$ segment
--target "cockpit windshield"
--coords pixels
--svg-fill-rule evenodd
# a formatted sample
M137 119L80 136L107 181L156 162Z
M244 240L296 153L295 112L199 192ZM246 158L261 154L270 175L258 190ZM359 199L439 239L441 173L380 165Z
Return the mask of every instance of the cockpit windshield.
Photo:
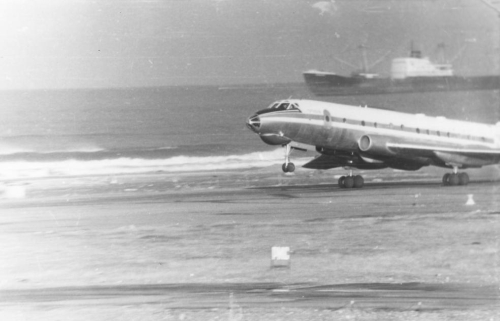
M256 114L258 115L270 113L280 111L292 111L301 112L299 108L298 102L294 101L285 101L281 100L283 101L278 101L271 104L268 108L261 110L259 110Z
M296 103L284 102L275 102L269 106L269 109L282 110L297 110L299 109Z

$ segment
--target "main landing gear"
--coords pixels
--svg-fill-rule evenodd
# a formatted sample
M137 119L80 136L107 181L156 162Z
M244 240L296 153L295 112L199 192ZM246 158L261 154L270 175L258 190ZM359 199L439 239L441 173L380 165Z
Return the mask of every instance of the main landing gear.
M289 157L291 153L291 148L290 144L286 144L288 145L285 145L285 162L282 166L282 168L283 172L287 173L291 173L295 171L295 165L289 161Z
M349 170L349 175L347 176L341 176L338 181L338 184L340 188L362 188L364 184L364 180L362 176L358 175L354 176L352 174L352 170Z
M444 186L468 185L469 181L469 177L467 173L463 172L462 173L458 173L458 167L453 166L453 173L446 173L443 177L442 181Z

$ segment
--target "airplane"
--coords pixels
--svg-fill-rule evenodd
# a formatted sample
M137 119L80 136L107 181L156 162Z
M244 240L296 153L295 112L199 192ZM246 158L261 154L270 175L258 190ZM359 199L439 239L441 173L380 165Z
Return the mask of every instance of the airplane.
M282 169L285 173L295 171L295 166L290 160L291 149L301 149L299 144L312 145L320 155L302 167L312 169L328 169L342 167L349 170L349 175L339 177L338 184L340 188L361 188L364 184L364 178L360 175L353 176L352 168L365 170L389 168L413 171L429 165L452 169L452 173L446 173L441 180L445 186L468 185L470 176L465 172L459 173L459 169L475 168L498 163L500 159L500 122L493 125L428 116L421 114L412 114L380 109L309 100L289 99L274 102L268 108L260 110L246 120L247 127L258 135L266 144L285 146L285 159Z

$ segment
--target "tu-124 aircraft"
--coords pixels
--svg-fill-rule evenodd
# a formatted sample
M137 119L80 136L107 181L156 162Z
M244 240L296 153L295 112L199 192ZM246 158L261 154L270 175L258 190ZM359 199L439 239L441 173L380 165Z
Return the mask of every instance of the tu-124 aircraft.
M296 166L288 159L295 143L315 146L320 155L302 167L313 169L327 169L341 167L349 169L349 175L339 177L338 183L341 188L361 188L365 182L361 175L352 176L352 168L363 169L375 169L390 168L413 171L431 165L452 169L452 173L446 173L442 179L444 186L467 185L470 177L458 169L475 168L498 163L500 159L500 122L493 125L447 119L443 117L433 117L365 107L361 107L317 101L289 99L275 102L268 107L249 117L246 122L248 128L259 135L264 142L271 145L285 145L285 160L282 168L284 172L293 172Z

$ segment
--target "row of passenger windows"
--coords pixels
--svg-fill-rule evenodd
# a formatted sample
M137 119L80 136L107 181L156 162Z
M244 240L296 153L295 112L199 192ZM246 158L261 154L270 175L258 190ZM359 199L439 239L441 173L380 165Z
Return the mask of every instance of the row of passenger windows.
M420 133L429 135L433 135L445 137L465 139L477 141L493 143L492 139L487 139L484 137L480 137L468 135L464 135L447 132L433 131L427 129L413 128L405 127L402 123L399 127L392 124L379 124L373 121L372 126L376 128L396 129L398 128L403 131ZM343 123L354 124L360 124L363 126L369 126L369 123L364 121L358 122L360 121L348 120L344 118L336 120L339 122L342 121ZM327 115L324 119L328 122L335 122L335 118Z

